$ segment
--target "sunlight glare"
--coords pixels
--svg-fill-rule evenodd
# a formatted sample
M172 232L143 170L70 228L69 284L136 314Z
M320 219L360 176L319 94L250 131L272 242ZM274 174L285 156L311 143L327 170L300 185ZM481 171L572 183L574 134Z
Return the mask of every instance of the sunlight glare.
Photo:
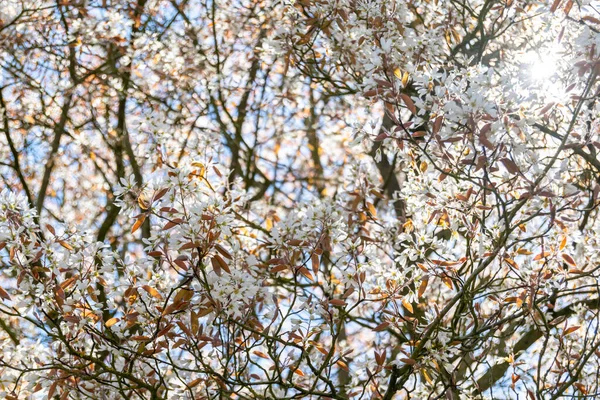
M557 70L557 58L554 53L546 52L542 54L535 52L529 54L531 55L528 57L529 71L530 77L535 81L545 81L551 78L556 74Z

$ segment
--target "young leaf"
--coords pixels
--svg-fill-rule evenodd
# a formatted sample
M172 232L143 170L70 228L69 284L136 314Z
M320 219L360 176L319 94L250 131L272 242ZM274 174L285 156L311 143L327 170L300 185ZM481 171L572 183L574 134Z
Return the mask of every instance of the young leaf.
M373 329L373 330L377 332L385 330L389 325L390 327L390 322L386 321L384 321Z
M11 298L7 292L0 286L0 298L7 300L11 300Z

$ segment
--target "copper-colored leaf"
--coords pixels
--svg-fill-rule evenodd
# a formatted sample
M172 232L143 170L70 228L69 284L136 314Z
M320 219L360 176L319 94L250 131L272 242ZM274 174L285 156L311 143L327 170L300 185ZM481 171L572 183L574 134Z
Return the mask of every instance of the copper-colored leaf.
M584 272L583 270L575 268L572 268L568 270L569 273L574 274L583 274Z
M409 110L412 114L416 114L416 111L417 113L416 107L412 99L408 95L404 94L400 94L400 96L402 100L406 105Z
M372 89L363 93L364 97L368 97L367 98L376 96L379 92L379 90L377 89Z
M292 369L294 373L300 376L304 377L305 375L303 371L299 369L297 369L289 368Z
M344 362L342 360L338 360L336 363L339 367L348 372L349 370L348 365Z
M211 308L200 308L202 309L198 310L198 314L197 312L198 317L203 317L213 312L213 309Z
M565 235L561 241L559 248L559 250L563 251L562 250L566 247L567 242L567 238Z
M174 324L168 324L167 326L158 332L157 337L161 337L165 335L173 328Z
M185 302L189 301L193 296L194 292L193 290L185 288L182 288L182 289L178 291L173 300L174 303Z
M135 335L128 338L131 340L142 342L147 342L151 340L151 338L147 336Z
M61 283L60 286L62 289L66 289L75 283L75 282L79 276L80 275L76 275L76 276L70 278Z
M116 324L119 320L119 318L113 317L106 321L105 324L106 327L110 327Z
M192 162L191 165L197 168L198 168L198 175L202 177L204 175L206 171L206 167L203 163L199 162Z
M252 352L259 357L266 359L270 359L270 357L262 351L256 350Z
M157 193L154 194L153 200L156 201L161 199L169 190L169 188L162 188L164 189L160 189Z
M167 230L172 228L173 227L178 225L185 221L184 219L180 218L176 218L170 221L169 221L164 225L163 230Z
M70 244L63 240L59 240L58 243L63 247L68 250L72 251L73 249L73 248Z
M58 381L54 381L49 388L48 393L48 400L52 399L56 390L58 383Z
M234 259L233 258L231 255L224 247L219 244L215 244L215 249L224 257L230 260Z
M179 250L185 250L192 249L198 247L198 244L194 242L189 242L187 243L186 243L179 248Z
M564 330L564 334L565 336L570 334L576 331L581 327L579 326L572 326Z
M333 300L329 300L329 304L333 305L334 306L339 306L341 307L346 306L347 303L343 300L339 299L331 299Z
M272 274L273 273L276 273L281 271L289 269L288 268L288 266L284 264L281 264L274 267L270 270Z
M433 134L438 133L441 128L443 120L443 116L439 115L435 120L433 126Z
M163 298L161 294L154 288L149 286L150 285L144 285L141 287L153 297L159 299L159 300Z
M286 242L291 246L301 246L305 244L306 243L302 240L298 239L291 239Z
M502 158L500 160L504 166L511 174L515 174L519 173L519 169L515 162L508 158Z
M388 134L384 133L381 133L375 137L374 141L376 142L380 142L390 137Z
M420 287L419 285L418 296L419 298L423 296L427 288L428 284L428 279L426 276L421 282Z
M1 287L0 288L0 297L6 300L11 300L11 298L7 292Z
M51 225L47 224L46 225L46 229L47 227L48 231L52 233L52 235L56 236L55 230Z
M299 267L298 270L298 271L308 279L311 281L314 281L314 278L307 268L303 267Z
M390 324L390 322L386 321L384 321L373 329L373 330L377 332L385 330Z
M375 208L373 204L369 202L367 202L366 205L369 212L373 217L376 217L377 215L377 213Z
M594 17L589 15L586 15L581 18L582 20L596 24L600 24L600 19Z
M512 296L510 297L506 297L504 301L507 303L514 303L518 302L519 298L520 297Z
M532 252L524 248L519 248L517 251L518 254L525 255L531 255L532 253Z
M139 229L142 225L146 218L146 214L142 214L136 221L133 226L131 232L132 233L133 233Z
M569 265L576 266L575 260L568 254L564 253L563 252L562 257Z
M423 369L422 371L423 375L428 383L431 384L433 384L433 381L429 374L427 370Z
M217 262L220 268L226 272L226 273L231 274L230 268L229 267L222 257L220 257L217 253L215 256L214 254L213 260Z
M318 274L320 264L318 255L315 253L314 252L311 256L312 270L315 275Z
M194 380L187 385L189 388L193 388L199 384L203 381L203 378L198 378Z
M412 315L414 312L412 304L405 299L403 299L402 302L403 305Z
M355 291L354 287L348 287L350 288L346 289L342 297L342 298L346 299L347 298Z
M450 289L452 290L454 289L452 280L449 277L445 276L446 277L442 277L442 280L445 285Z
M406 70L403 74L401 82L402 82L403 87L406 87L408 83L410 76L408 72Z
M586 386L578 382L574 382L576 383L573 383L573 387L574 385L582 394L587 395L588 392Z

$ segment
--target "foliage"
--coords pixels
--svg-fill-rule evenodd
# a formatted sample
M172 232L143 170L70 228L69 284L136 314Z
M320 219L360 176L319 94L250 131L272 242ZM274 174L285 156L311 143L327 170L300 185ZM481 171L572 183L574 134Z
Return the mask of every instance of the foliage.
M0 0L0 170L3 188L0 194L0 394L3 398L118 399L286 398L399 399L551 398L598 395L599 388L600 168L600 15L597 2L567 0L411 0L239 0L229 3L206 0Z

